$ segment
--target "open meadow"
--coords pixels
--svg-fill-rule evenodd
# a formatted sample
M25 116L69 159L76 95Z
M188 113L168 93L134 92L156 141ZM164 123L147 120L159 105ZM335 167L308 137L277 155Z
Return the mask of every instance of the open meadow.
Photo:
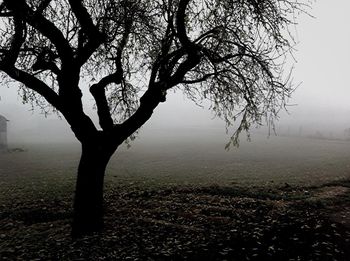
M122 147L111 160L107 170L105 191L106 209L106 227L104 235L95 235L74 241L70 239L70 224L76 169L79 161L80 149L78 144L12 144L11 148L19 147L25 150L21 152L15 151L0 154L0 260L215 260L347 260L350 256L350 142L338 140L321 140L291 137L269 137L253 135L253 142L242 141L241 147L224 151L225 139L219 138L216 132L192 132L188 130L171 135L155 131L135 140L130 148Z

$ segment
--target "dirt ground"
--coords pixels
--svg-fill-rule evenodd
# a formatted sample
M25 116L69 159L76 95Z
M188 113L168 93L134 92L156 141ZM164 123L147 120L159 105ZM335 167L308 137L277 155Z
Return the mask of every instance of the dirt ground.
M105 232L73 241L70 236L71 207L80 152L79 147L55 144L23 146L24 152L13 152L0 155L0 260L175 260L302 260L350 261L350 142L316 141L307 139L275 138L268 141L263 140L244 144L239 149L228 152L213 138L211 142L191 137L181 142L177 139L164 145L165 141L134 144L133 148L120 150L111 161L107 170L105 194Z
M305 187L286 184L279 186L262 187L232 186L164 186L157 188L146 188L136 183L131 185L106 186L106 223L104 232L73 241L70 237L71 207L71 197L60 195L34 200L29 198L15 199L0 206L0 260L280 260L350 260L350 181L342 180L321 185Z

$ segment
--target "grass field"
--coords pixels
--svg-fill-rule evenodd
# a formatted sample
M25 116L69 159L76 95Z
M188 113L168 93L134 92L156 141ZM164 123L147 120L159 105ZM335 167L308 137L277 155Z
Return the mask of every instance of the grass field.
M69 228L76 170L80 153L78 144L13 144L12 147L21 147L26 151L0 154L0 259L7 260L204 260L314 260L347 260L350 255L350 181L350 142L286 137L272 137L266 139L257 135L251 143L243 141L239 149L233 148L228 152L224 150L225 139L217 138L217 133L185 132L171 136L156 132L135 141L129 150L124 145L112 159L108 167L106 179L106 231L102 236L96 235L72 242L69 235Z

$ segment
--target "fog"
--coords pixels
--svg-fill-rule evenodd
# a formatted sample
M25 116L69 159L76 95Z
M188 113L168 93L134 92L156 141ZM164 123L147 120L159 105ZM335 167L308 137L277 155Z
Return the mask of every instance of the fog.
M344 129L350 128L350 90L348 77L350 70L350 31L348 27L350 23L350 17L347 13L350 8L350 2L346 0L317 1L310 12L315 18L302 14L296 27L295 65L293 80L296 84L301 83L290 100L287 112L281 112L279 120L276 124L276 135L313 136L320 136L328 138L344 138ZM224 144L229 138L229 134L225 134L225 123L219 119L214 118L213 113L208 110L208 104L203 104L203 108L186 99L181 93L170 92L167 97L167 102L159 106L155 111L153 117L142 129L138 136L139 141L150 138L155 135L164 139L181 139L186 132L191 133L195 136L200 132L204 139L207 132L213 138L212 134ZM76 142L76 141L66 122L55 115L43 116L38 109L33 109L28 105L23 105L21 99L17 94L17 87L13 85L8 88L4 86L0 86L0 113L10 120L8 138L10 144L39 143ZM253 129L253 143L257 132L259 137L268 138L268 130L263 127L257 130ZM88 110L89 114L96 120L95 111ZM90 104L92 98L86 95L85 100Z

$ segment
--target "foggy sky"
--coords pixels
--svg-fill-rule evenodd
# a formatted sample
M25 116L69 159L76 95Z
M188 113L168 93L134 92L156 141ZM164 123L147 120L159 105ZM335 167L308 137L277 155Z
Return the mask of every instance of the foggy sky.
M350 86L349 82L350 68L350 18L348 14L350 7L350 0L334 0L332 1L317 1L310 12L315 18L303 14L298 18L296 45L294 54L296 61L293 77L295 84L302 83L296 91L289 102L288 113L281 113L279 122L277 122L277 129L284 130L288 128L295 130L302 128L311 132L318 130L324 130L328 132L340 132L345 128L350 127ZM9 119L9 143L17 143L34 141L43 142L54 141L52 142L74 141L74 137L69 128L68 124L63 120L59 120L53 115L45 119L38 108L32 113L30 105L23 105L20 98L17 94L17 88L0 86L0 113ZM186 99L181 93L174 93L170 91L167 97L167 102L161 105L156 109L152 119L148 122L139 135L139 139L142 139L143 132L150 132L154 129L168 131L176 129L190 129L220 128L224 129L224 123L217 119L213 119L214 114L206 109L202 109Z

